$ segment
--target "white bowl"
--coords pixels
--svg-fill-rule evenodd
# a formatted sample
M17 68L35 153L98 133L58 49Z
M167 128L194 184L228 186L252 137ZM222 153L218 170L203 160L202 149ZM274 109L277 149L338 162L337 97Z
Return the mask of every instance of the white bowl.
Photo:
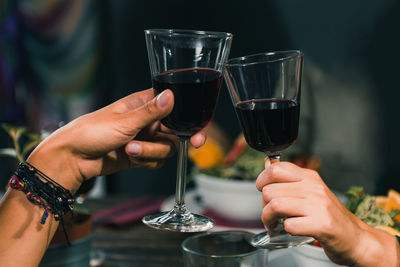
M226 179L210 176L203 174L199 174L195 177L196 189L206 207L206 208L227 219L249 221L260 220L262 209L262 194L256 189L255 181Z
M303 245L298 247L294 248L291 249L292 255L294 257L297 264L297 267L336 267L341 266L343 265L338 265L332 262L327 256L322 248L310 245Z

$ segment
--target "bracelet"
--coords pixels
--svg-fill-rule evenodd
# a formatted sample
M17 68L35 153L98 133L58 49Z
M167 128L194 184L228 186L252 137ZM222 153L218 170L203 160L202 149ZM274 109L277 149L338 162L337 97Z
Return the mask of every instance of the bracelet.
M14 174L9 181L8 185L12 188L22 191L26 194L28 200L35 204L43 207L45 211L41 219L41 224L44 224L48 216L49 211L53 214L56 221L61 220L62 216L73 209L71 205L74 203L74 199L72 195L69 191L27 162L22 162ZM39 175L44 181L40 180Z

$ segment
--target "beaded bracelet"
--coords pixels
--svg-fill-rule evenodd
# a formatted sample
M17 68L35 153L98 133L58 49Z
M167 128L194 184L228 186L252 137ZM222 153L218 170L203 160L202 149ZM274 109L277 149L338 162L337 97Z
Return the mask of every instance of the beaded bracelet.
M36 205L40 206L44 208L44 212L41 219L41 224L45 224L49 212L52 213L56 221L60 220L67 240L69 242L63 221L63 215L73 210L72 204L74 203L74 199L71 193L66 189L43 173L27 162L21 162L17 170L11 178L8 183L11 188L19 190L25 193L29 201Z

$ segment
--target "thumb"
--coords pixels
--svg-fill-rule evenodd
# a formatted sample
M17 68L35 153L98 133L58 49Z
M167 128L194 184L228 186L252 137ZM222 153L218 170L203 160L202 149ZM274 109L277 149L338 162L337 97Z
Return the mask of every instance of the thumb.
M174 102L174 98L173 94L171 90L167 89L149 101L134 110L124 114L125 119L124 123L126 123L127 128L130 129L128 134L135 135L141 130L152 123L156 121L160 120L168 115L172 110Z

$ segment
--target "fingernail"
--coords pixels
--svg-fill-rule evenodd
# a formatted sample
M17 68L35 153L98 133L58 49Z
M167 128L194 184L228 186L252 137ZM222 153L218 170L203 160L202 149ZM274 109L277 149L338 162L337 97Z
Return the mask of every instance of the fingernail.
M159 107L165 107L168 103L169 99L170 95L169 97L169 92L167 91L163 91L162 93L158 95L157 99L157 103Z
M139 155L141 152L141 145L137 143L132 143L130 144L129 144L127 148L127 152L132 155Z

